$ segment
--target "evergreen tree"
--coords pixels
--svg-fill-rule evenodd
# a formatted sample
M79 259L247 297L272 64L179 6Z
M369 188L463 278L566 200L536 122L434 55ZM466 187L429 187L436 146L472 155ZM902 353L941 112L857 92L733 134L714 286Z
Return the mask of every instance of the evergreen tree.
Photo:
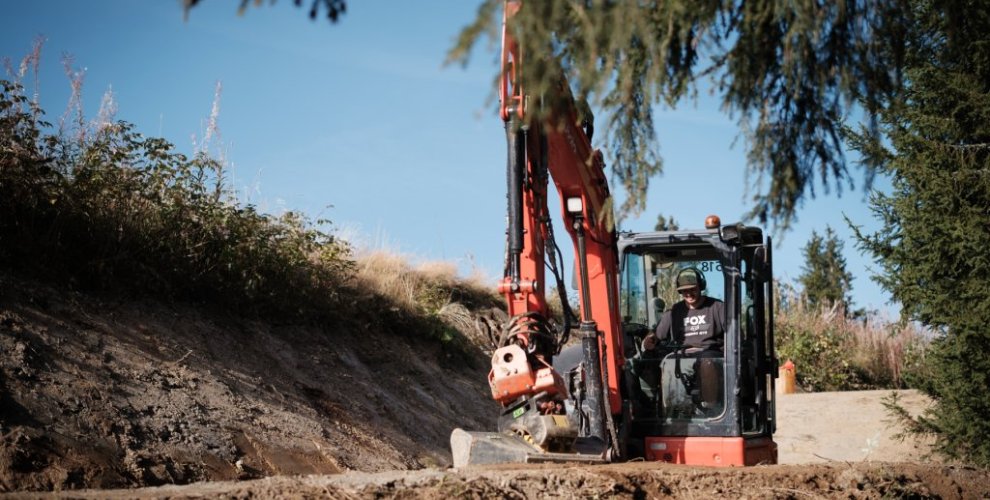
M851 303L850 297L852 276L847 270L846 261L842 253L844 244L837 236L830 226L826 226L826 231L824 236L819 235L815 230L803 249L805 263L802 267L802 273L798 279L803 288L809 304L814 309L822 306L829 307L839 302L845 311L849 311Z
M873 118L880 105L899 89L905 3L911 0L841 1L800 0L787 2L767 1L703 2L680 0L523 0L519 11L508 20L508 30L515 34L523 56L518 63L523 87L553 108L555 99L567 98L567 92L558 92L560 81L567 80L579 101L590 99L605 111L607 122L604 146L616 184L629 193L619 213L639 213L644 207L649 178L662 170L653 120L654 105L672 106L696 95L699 80L709 79L726 112L739 120L748 144L748 172L755 174L754 214L764 223L768 218L787 226L804 195L813 193L816 179L826 192L852 181L842 151L841 125L851 102L858 101L866 116ZM475 43L484 35L497 42L502 32L502 0L483 0L475 21L463 30L448 59L465 63ZM866 184L872 176L867 164Z
M675 231L680 229L679 225L672 216L665 218L663 214L658 214L658 218L653 231Z
M882 129L888 140L883 143L860 134L854 142L867 160L892 177L894 190L888 195L874 194L870 205L883 226L878 232L868 235L857 232L859 244L873 253L884 272L876 279L903 305L902 317L930 326L937 332L924 375L912 382L936 401L934 407L914 422L916 432L935 434L939 452L990 467L990 327L990 154L990 10L984 1L940 2L914 2L914 17L908 27L910 49L906 55L906 92L882 113Z
M336 23L340 17L346 13L346 2L343 0L312 0L308 12L310 19L315 20L318 16L323 15L332 23ZM240 0L238 10L238 15L243 15L251 4L259 6L263 3L259 0ZM188 17L190 10L200 4L202 0L181 0L185 16ZM292 0L296 7L302 6L302 0ZM276 3L272 0L268 3Z
M794 1L700 2L680 0L527 0L508 23L524 53L519 72L528 93L549 105L527 109L546 116L558 101L575 95L582 118L590 119L589 98L607 113L605 142L614 184L628 193L618 216L642 212L650 178L663 170L653 119L654 105L673 106L697 94L699 80L708 79L727 113L737 119L748 145L748 168L755 191L750 215L788 227L805 195L814 196L816 179L826 193L853 184L842 149L842 123L855 100L868 118L868 132L876 139L876 112L901 89L905 23L913 0ZM463 29L447 60L465 63L475 44L485 35L496 42L501 36L503 0L481 0L476 19ZM346 0L308 0L310 18L324 15L335 23L346 11ZM203 0L181 0L186 14ZM871 185L873 164L865 164L865 185ZM240 0L240 13L258 1ZM561 80L573 87L560 92ZM304 0L292 0L299 7Z

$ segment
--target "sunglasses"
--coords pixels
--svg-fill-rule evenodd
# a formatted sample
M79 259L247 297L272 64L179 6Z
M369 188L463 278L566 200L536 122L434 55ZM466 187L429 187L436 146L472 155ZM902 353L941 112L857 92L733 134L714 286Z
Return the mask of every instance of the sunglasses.
M700 290L697 288L690 288L692 289L687 289L678 291L679 294L683 296L688 295L693 295L698 294Z

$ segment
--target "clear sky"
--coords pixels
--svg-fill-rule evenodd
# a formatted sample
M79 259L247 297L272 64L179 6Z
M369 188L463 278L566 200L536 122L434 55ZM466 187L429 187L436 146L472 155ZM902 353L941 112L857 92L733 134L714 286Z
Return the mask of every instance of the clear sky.
M85 69L84 110L94 118L104 94L111 87L119 108L117 118L133 123L144 135L165 137L186 152L191 151L194 136L202 138L218 80L222 85L219 120L220 140L230 163L239 198L272 213L298 209L314 218L329 218L340 233L363 247L388 249L418 259L455 261L465 274L475 267L494 281L501 275L504 238L505 156L504 131L491 101L496 47L480 46L467 68L441 65L459 29L473 18L478 2L461 0L409 1L353 0L338 24L311 20L289 0L249 9L244 16L236 16L238 1L206 0L184 21L179 1L93 0L33 0L6 4L4 30L0 31L0 55L17 64L39 34L46 38L41 61L40 92L49 121L58 121L71 93L62 66L62 54L72 54L77 69ZM645 214L623 223L623 230L652 231L658 213L673 217L683 226L700 227L708 213L719 214L724 222L737 221L749 208L745 177L745 148L736 123L719 111L717 101L703 95L698 103L686 103L676 110L658 110L655 118L666 173L652 180ZM879 226L867 209L861 174L854 172L857 190L844 189L841 199L817 189L818 198L805 202L791 231L775 236L775 268L778 278L791 282L802 272L802 248L813 230L823 233L828 224L843 238L855 305L897 313L888 296L868 278L876 265L857 250L842 214L870 231ZM558 231L561 247L570 247L563 230ZM601 111L597 135L604 136Z

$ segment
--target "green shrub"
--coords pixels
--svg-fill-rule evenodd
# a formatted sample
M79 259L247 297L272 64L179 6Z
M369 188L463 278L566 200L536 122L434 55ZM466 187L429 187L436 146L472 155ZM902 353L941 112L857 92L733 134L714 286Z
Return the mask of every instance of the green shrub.
M845 342L841 334L832 328L816 329L814 325L803 325L797 321L778 321L778 358L792 360L797 368L797 377L801 386L809 390L823 391L851 389L852 372Z
M43 132L49 125L39 120L40 111L30 108L19 87L4 81L0 102L0 204L0 262L7 267L66 281L84 288L122 288L173 297L204 300L257 311L296 315L319 314L335 304L352 268L348 246L297 213L289 212L277 217L238 204L228 195L219 161L201 153L190 159L174 150L164 139L142 137L123 121L103 127L88 136L72 140Z
M783 362L789 359L795 363L798 384L806 391L826 391L916 387L919 379L916 375L924 372L928 343L922 332L912 325L886 321L879 317L851 318L839 306L826 304L813 308L806 299L790 288L778 286L776 295L779 299L775 313L775 326L777 357Z

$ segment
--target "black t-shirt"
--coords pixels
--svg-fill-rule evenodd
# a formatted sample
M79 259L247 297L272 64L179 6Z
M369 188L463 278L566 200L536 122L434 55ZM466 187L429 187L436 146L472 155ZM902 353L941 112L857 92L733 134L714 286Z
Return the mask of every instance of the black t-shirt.
M697 309L690 309L684 301L676 302L671 310L664 313L656 330L656 336L661 342L673 338L674 342L683 344L690 347L721 348L723 343L725 328L724 304L721 300L705 297L701 306Z

